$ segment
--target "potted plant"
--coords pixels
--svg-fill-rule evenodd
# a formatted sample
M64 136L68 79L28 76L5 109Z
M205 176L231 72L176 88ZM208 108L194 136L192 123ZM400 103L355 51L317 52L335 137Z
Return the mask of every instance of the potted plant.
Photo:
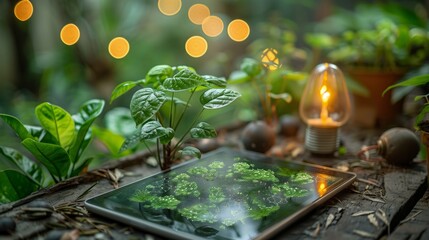
M328 25L330 29L325 32L307 35L307 41L318 55L324 55L328 61L336 64L345 69L346 73L358 82L368 90L367 96L355 95L356 116L365 116L364 119L357 119L357 122L369 126L382 126L391 122L398 110L397 106L392 108L390 91L385 97L381 97L382 91L400 80L406 72L423 64L429 55L429 36L425 28L426 22L418 17L416 13L400 6L388 4L379 5L358 5L354 11L342 11L335 14L326 19L317 27L322 29ZM366 120L365 123L359 120Z
M161 169L169 169L176 160L184 156L201 157L200 149L190 146L184 146L185 141L189 138L211 138L216 137L216 130L207 122L198 122L203 111L220 109L228 105L241 96L237 91L226 88L226 79L209 75L199 75L193 68L185 66L177 66L159 65L150 69L145 78L137 81L128 81L120 84L114 89L111 98L111 102L137 86L143 87L134 93L130 102L131 115L136 125L135 133L127 137L121 148L122 151L142 142L152 153L156 158ZM199 106L191 106L191 101L195 98L199 98ZM190 109L198 111L191 113Z
M414 125L415 129L420 132L421 143L425 146L426 154L426 158L427 170L429 174L429 153L428 155L429 149L429 121L426 116L429 112L429 93L421 95L415 97L415 101L423 101L424 105L416 117ZM429 83L429 73L424 75L416 76L406 80L390 86L384 90L383 95L394 88L411 86L415 87L422 86ZM428 177L428 184L429 182L429 175Z

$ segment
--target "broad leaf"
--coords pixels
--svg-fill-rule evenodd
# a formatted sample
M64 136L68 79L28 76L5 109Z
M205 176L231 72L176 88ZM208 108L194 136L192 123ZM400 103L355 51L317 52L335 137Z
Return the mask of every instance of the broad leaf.
M187 90L192 89L199 86L204 83L204 79L196 73L185 68L180 71L172 77L165 80L163 84L166 90L174 92L184 91Z
M209 124L205 122L199 122L196 127L191 129L190 132L191 137L194 138L213 138L217 136L216 130Z
M25 139L22 143L48 170L52 174L59 177L62 179L66 177L70 166L71 162L67 153L62 147L57 145L45 143L38 142L32 139Z
M170 128L165 128L164 133L164 135L160 136L159 139L161 144L168 144L174 137L175 133L174 129Z
M167 98L167 101L172 102L176 105L181 105L186 106L187 104L188 103L178 98L174 97L173 99L169 98ZM191 106L189 103L188 106Z
M243 62L240 67L241 70L251 77L257 76L257 75L261 74L263 70L262 65L260 62L254 59L249 58L245 58L243 61Z
M35 139L38 139L39 142L50 143L55 144L59 144L57 139L51 134L41 127L37 126L35 126L25 125L26 128Z
M133 134L127 137L126 138L121 147L119 150L119 152L122 152L128 149L130 149L136 146L141 141L140 138L141 133L141 129L137 129Z
M151 88L144 88L135 92L131 100L130 106L131 114L137 126L143 123L150 118L157 112L158 112L161 107L166 100L165 92L155 90Z
M76 123L76 129L78 132L76 140L71 147L69 151L70 159L72 162L76 163L79 158L88 145L91 139L91 135L89 131L90 127L94 121L102 112L105 104L104 100L93 99L83 104L78 114L74 115L73 118Z
M235 71L230 74L228 82L230 84L238 84L247 82L251 79L247 73L243 71Z
M164 81L164 80L173 75L173 69L171 66L167 65L159 65L150 69L146 76L146 80L148 84L155 84L155 87L157 84L161 85Z
M227 82L225 78L220 78L215 76L207 75L202 75L204 76L200 76L211 86L215 86L219 87L224 88L227 86Z
M392 89L397 87L412 86L417 86L429 83L429 74L425 74L427 75L422 75L414 77L390 86L383 91L382 95L383 95L388 91Z
M42 184L43 180L43 171L38 165L16 150L12 148L4 147L0 147L0 169L10 169L18 171L25 175L34 179L37 183Z
M70 114L63 109L55 105L46 102L41 104L36 107L36 115L42 127L45 129L56 138L61 146L66 149L74 142L75 138L75 125L73 120Z
M95 137L96 138L104 144L105 146L109 151L109 152L115 156L119 156L117 152L120 152L121 147L125 140L125 138L121 135L107 129L105 129L97 127L93 127L93 133Z
M0 203L4 203L11 202L21 199L29 195L34 191L38 190L38 185L34 182L27 176L18 171L14 170L5 170L0 172Z
M144 83L144 78L143 80L133 81L127 81L120 84L116 86L111 95L110 103L111 103L116 99L126 93L133 88L138 85Z
M20 121L20 120L13 116L5 114L0 114L0 118L12 128L22 141L23 140L27 138L32 138L32 136L28 130L26 128Z
M181 157L186 156L197 157L199 160L201 157L201 153L199 149L191 146L187 146L180 150L179 149L179 153Z
M125 136L129 136L134 133L136 129L135 127L135 123L128 108L121 107L117 107L107 112L104 118L106 126L108 130L121 135Z
M165 128L157 121L149 121L143 125L141 131L140 140L150 140L159 138L163 137L162 142L163 144L167 143L171 140L174 135L174 130L170 128Z
M201 95L200 100L201 103L205 109L218 109L226 106L234 101L239 97L241 96L239 93L233 90L229 89L209 89Z

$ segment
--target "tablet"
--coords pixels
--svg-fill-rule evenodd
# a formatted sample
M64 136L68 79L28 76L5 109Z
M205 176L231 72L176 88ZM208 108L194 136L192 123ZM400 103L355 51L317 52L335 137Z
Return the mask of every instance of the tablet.
M86 208L92 212L170 239L209 239L230 240L265 239L272 236L333 196L352 183L356 176L355 174L315 165L293 162L275 158L256 153L223 148L205 155L202 159L189 161L176 167L142 179L120 188L97 196L87 200L85 204Z

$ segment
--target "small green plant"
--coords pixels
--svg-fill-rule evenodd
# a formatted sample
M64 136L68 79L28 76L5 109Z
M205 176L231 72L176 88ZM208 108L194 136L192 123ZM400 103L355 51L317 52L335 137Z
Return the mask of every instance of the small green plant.
M161 169L168 169L175 160L184 155L199 157L201 156L200 150L190 146L182 148L184 141L188 138L211 138L216 137L216 131L211 125L205 122L198 122L200 117L204 110L212 110L222 108L228 105L237 99L241 95L236 91L226 88L226 79L207 75L200 75L192 68L185 66L174 67L166 65L158 65L149 70L145 78L137 81L128 81L118 85L114 90L111 97L111 102L138 85L143 87L134 93L130 102L130 107L131 115L135 122L137 130L132 136L127 137L121 148L123 150L130 148L141 142L150 150L148 143L153 142L156 146L156 150L153 154L156 158ZM189 113L191 106L191 100L199 95L199 113ZM184 95L188 99L180 100ZM185 123L185 118L186 112L188 117Z
M326 56L322 61L329 61L348 68L363 68L368 70L399 71L404 71L421 66L425 62L429 55L429 39L426 28L427 22L414 11L395 4L359 4L353 12L344 10L333 14L318 25L315 29L324 29L324 31L312 34L307 34L306 41L309 45L313 47L313 54L315 57Z
M425 117L428 112L429 114L429 92L428 94L416 96L414 100L419 101L424 100L424 106L416 117L414 126L416 130L418 130L429 131L429 121L425 120ZM390 90L391 90L398 87L415 86L413 87L422 86L428 83L429 83L429 74L425 74L425 75L416 76L408 79L406 80L390 86L388 88L384 90L383 95Z
M288 71L273 65L275 62L261 62L251 58L244 58L240 66L240 70L233 72L230 77L229 81L233 84L250 83L254 91L257 94L261 109L260 114L263 115L258 117L262 118L269 126L276 120L279 101L283 101L290 104L292 100L292 94L285 92L286 87L286 83L293 84L293 82L298 82L305 78L305 74L298 72ZM277 70L268 70L272 67ZM298 88L299 88L299 85L293 85Z
M90 142L92 135L90 128L95 119L100 115L104 107L104 101L94 99L83 104L77 114L71 115L66 111L60 107L46 102L37 106L35 110L35 114L41 126L35 126L25 125L17 118L13 116L5 114L0 114L0 118L13 129L21 141L21 144L37 159L37 163L31 160L13 148L5 147L0 147L0 180L1 184L0 199L0 203L15 201L26 196L39 189L78 175L88 166L92 158L81 159L82 154Z

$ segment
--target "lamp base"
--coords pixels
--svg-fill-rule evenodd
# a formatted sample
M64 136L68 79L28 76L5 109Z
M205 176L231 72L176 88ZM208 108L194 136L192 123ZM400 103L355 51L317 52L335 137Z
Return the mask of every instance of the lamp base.
M313 153L318 154L332 154L338 149L339 145L339 127L333 126L323 126L325 127L317 126L311 126L309 125L306 130L305 139L305 145L306 149Z

